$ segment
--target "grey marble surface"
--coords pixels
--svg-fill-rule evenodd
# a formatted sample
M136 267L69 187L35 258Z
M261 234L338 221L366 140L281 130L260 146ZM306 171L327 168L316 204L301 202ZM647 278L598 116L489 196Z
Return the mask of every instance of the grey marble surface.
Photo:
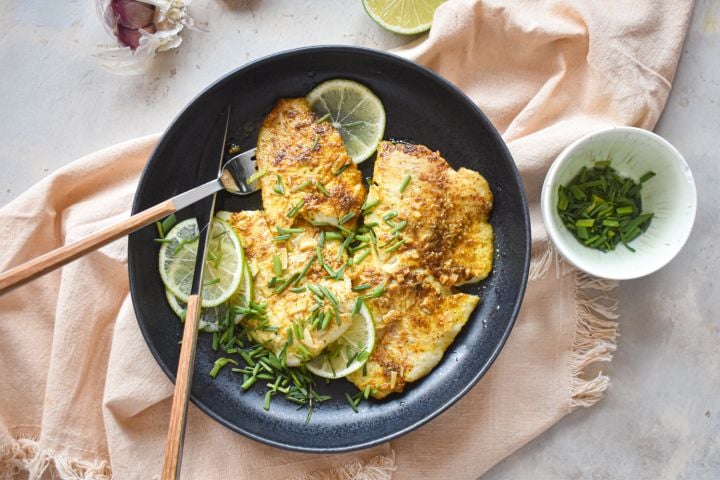
M604 368L613 382L604 399L595 408L578 410L484 475L483 480L579 478L588 479L720 479L720 320L715 312L720 305L717 271L720 267L720 250L715 243L720 236L720 172L717 143L720 136L720 0L698 0L669 104L656 130L683 152L695 175L700 199L695 229L685 249L670 265L649 277L621 284L621 334L614 362ZM181 49L160 55L146 76L118 77L101 70L92 55L108 40L100 27L91 1L4 0L0 5L0 113L0 205L4 205L42 177L79 156L126 139L162 130L189 100L217 77L245 62L279 50L314 44L353 44L385 49L402 44L408 40L380 30L364 13L358 1L328 2L318 11L318 2L265 0L194 2L194 18L208 24L209 33L187 32Z

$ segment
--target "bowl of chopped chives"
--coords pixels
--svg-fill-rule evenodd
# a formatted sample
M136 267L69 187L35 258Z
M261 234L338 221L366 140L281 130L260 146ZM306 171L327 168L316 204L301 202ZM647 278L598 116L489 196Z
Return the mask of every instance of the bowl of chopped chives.
M541 209L544 226L554 246L565 259L578 268L597 277L619 280L638 278L659 270L674 258L688 239L694 222L697 200L695 184L689 167L681 154L668 142L654 133L634 127L615 127L588 134L568 146L554 161L545 178L541 196Z

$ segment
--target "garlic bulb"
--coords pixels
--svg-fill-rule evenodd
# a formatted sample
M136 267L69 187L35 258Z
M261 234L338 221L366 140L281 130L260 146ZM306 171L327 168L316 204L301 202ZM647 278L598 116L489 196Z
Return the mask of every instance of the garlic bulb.
M102 65L114 73L130 75L143 73L154 56L156 52L169 50L178 47L182 41L180 33L184 27L193 28L193 21L187 14L187 7L192 0L95 0L98 12L108 33L117 39L118 46L104 51L97 55Z

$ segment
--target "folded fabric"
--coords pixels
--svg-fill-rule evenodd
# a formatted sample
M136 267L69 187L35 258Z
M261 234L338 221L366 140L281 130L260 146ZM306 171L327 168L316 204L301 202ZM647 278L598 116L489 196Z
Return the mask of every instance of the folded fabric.
M455 406L425 426L390 443L359 452L336 455L309 455L275 449L239 436L190 406L182 472L184 478L412 479L421 478L474 479L577 407L593 405L601 396L609 380L601 374L584 378L583 369L593 362L610 359L616 333L615 303L607 294L614 284L591 278L564 265L547 245L539 216L538 200L542 179L554 156L568 143L587 132L609 125L655 126L668 94L693 4L678 0L622 2L520 1L513 2L457 0L439 7L429 36L396 52L435 70L463 89L488 115L508 143L521 172L531 206L533 237L531 280L517 324L499 358L478 385ZM151 478L160 472L173 386L155 362L141 336L128 294L126 240L119 240L0 298L0 480L20 474L35 480L49 474L62 479ZM0 210L0 230L5 243L0 255L1 271L127 217L140 172L159 136L152 135L109 148L67 165Z

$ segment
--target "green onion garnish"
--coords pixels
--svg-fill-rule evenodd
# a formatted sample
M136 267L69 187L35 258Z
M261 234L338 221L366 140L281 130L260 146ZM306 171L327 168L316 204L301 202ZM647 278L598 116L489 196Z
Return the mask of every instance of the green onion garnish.
M652 178L656 175L655 172L649 171L640 177L639 181L641 184Z
M316 134L314 138L313 143L310 149L311 151L315 150L315 149L318 144L320 137L320 136Z
M326 121L331 118L331 115L332 114L328 113L318 119L317 123L322 123Z
M276 228L279 234L295 234L302 233L306 230L303 228L286 228L278 226Z
M366 215L367 214L375 207L380 203L380 199L375 199L371 200L367 199L361 208L362 213Z
M328 197L331 196L330 192L328 191L324 185L320 182L316 182L315 184L318 190L324 195Z
M364 290L372 288L373 287L369 284L365 283L365 284L358 285L354 287L352 287L352 291L356 291L355 292Z
M346 223L350 220L355 217L356 214L354 212L350 212L345 215L341 217L338 221L339 224L342 225Z
M277 180L276 185L274 188L275 193L276 193L280 195L284 195L285 191L281 176L280 175L276 175Z
M292 192L297 192L302 190L305 188L306 188L312 184L312 181L308 180L297 186L298 187L293 188Z
M338 232L326 232L326 239L329 240L342 240L345 238Z
M358 265L370 254L370 250L368 249L359 254L358 256L354 257L353 262L354 265Z
M412 178L411 175L407 175L409 176L406 176L401 185L400 190L399 190L401 194L403 194L410 182Z
M346 163L346 164L342 166L337 170L335 171L333 175L336 176L340 175L343 172L348 168L350 167L350 163Z
M281 260L279 256L275 254L273 256L273 270L276 276L281 276L282 274L283 269Z
M246 180L246 185L250 185L258 180L262 177L267 174L267 172L263 170L259 171L258 171L252 175Z
M364 296L365 299L371 299L378 298L384 293L385 289L385 285L383 284L377 287L372 291Z
M596 162L592 167L583 167L577 175L566 185L558 186L557 212L567 229L585 246L603 251L612 251L620 242L632 250L627 244L647 230L653 217L653 213L642 213L641 187L643 183L655 176L654 172L648 172L640 178L638 184L629 178L621 177L611 165L609 160Z
M279 235L274 237L273 240L276 241L285 241L290 239L292 235L288 234L282 234L284 235Z
M213 366L209 374L213 378L215 378L223 367L229 363L236 365L238 365L237 361L233 360L234 359L224 357L220 357L215 361Z
M302 207L305 203L305 202L304 198L288 211L287 216L288 218L292 218L296 216L299 212Z
M316 260L316 256L312 256L308 261L299 274L295 281L295 285L298 285L301 279L302 280L303 279L311 267L312 263Z
M386 220L386 222L395 217L399 214L398 213L396 210L394 210L387 213L382 217L385 222Z

